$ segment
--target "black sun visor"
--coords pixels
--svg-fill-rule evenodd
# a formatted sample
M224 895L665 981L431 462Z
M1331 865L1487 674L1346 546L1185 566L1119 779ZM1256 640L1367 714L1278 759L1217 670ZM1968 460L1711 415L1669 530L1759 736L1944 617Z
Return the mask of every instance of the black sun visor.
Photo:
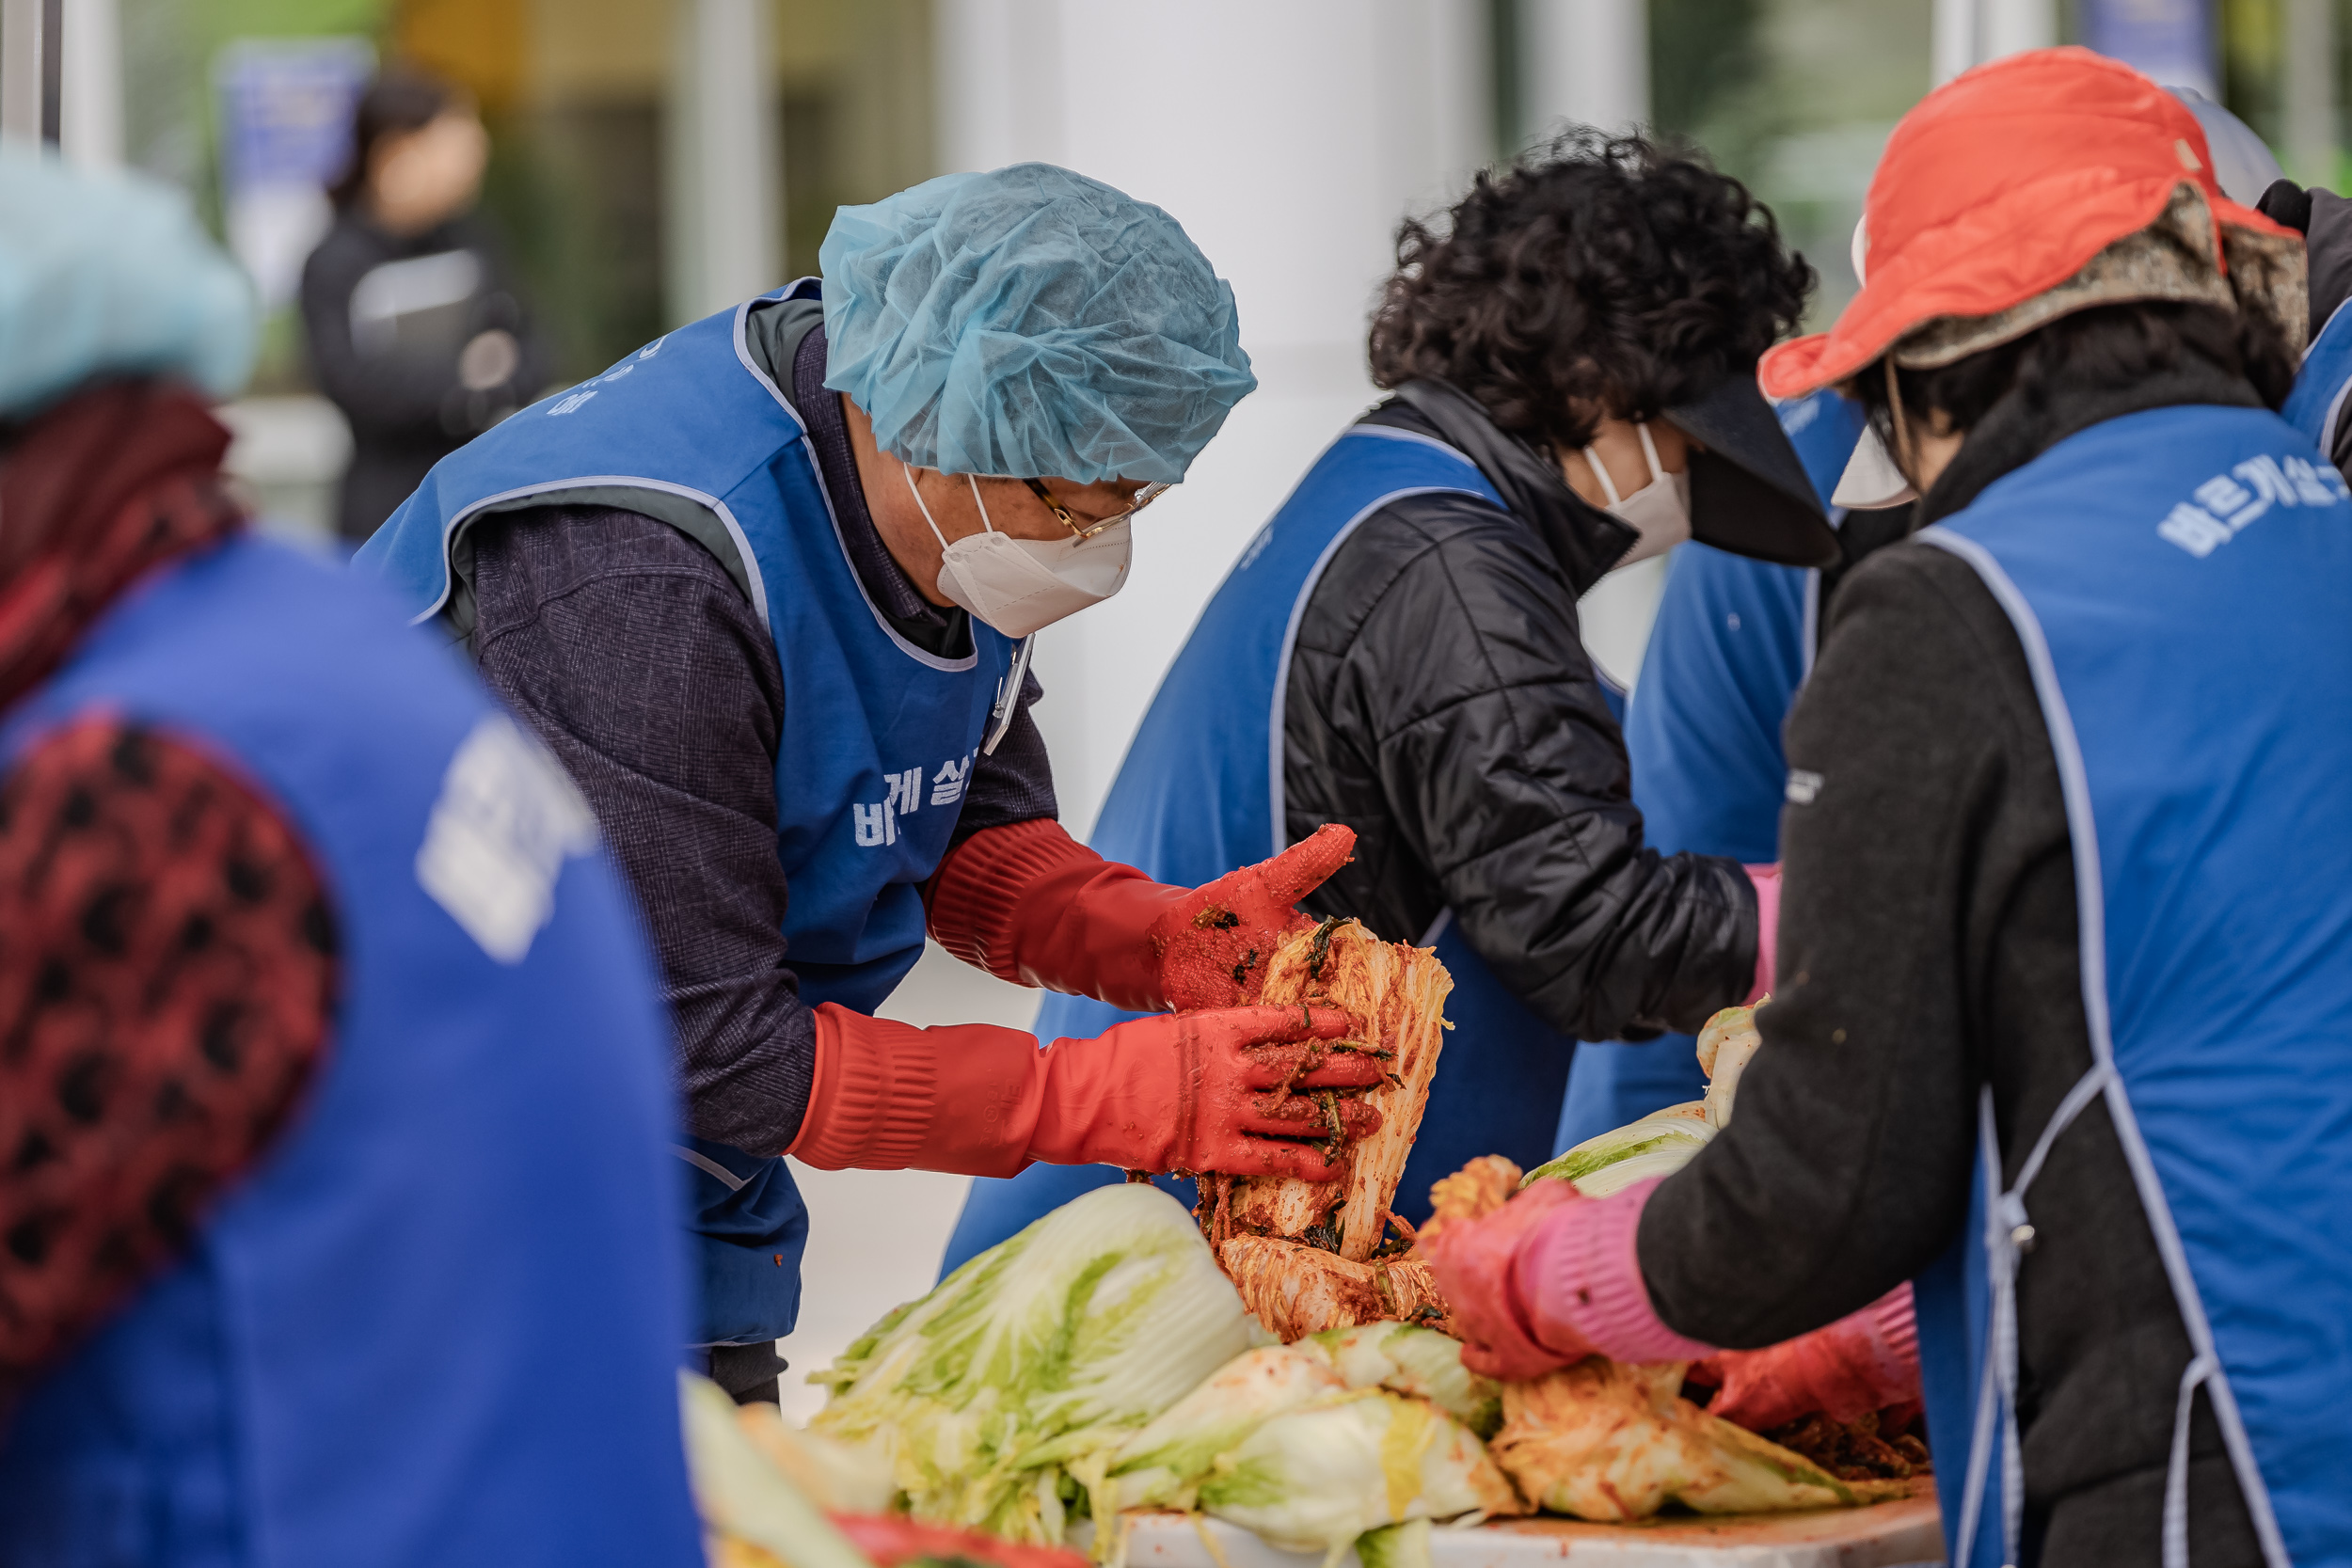
M1797 454L1752 374L1734 374L1699 399L1663 410L1664 417L1706 450L1692 451L1690 462L1692 536L1699 542L1737 554L1788 566L1824 567L1840 560L1837 539Z

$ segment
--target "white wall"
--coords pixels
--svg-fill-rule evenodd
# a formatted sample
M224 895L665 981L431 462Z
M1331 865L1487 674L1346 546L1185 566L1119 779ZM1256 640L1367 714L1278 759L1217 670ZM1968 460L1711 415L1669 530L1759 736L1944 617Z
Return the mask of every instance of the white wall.
M1178 491L1157 504L1137 528L1135 575L1118 601L1045 631L1037 662L1049 697L1037 712L1053 753L1064 822L1083 837L1161 674L1234 556L1323 446L1378 395L1365 373L1364 334L1375 290L1391 267L1394 227L1406 211L1441 205L1489 154L1484 0L939 0L938 41L944 167L977 170L1031 159L1066 165L1170 211L1236 291L1242 337L1262 385L1238 407Z
M1528 135L1537 134L1563 118L1614 132L1645 124L1650 116L1646 0L1519 0L1519 80Z

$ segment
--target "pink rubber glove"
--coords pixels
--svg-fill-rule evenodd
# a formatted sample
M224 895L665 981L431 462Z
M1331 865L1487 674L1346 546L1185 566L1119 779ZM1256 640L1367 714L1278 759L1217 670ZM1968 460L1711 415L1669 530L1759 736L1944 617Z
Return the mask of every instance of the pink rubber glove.
M1784 1343L1753 1351L1722 1353L1693 1372L1719 1380L1722 1390L1709 1404L1710 1411L1753 1431L1767 1432L1818 1412L1841 1424L1892 1406L1916 1406L1922 1398L1913 1291L1908 1281L1861 1311Z
M1522 1381L1597 1353L1624 1362L1691 1360L1713 1354L1713 1348L1677 1335L1659 1319L1648 1298L1633 1246L1641 1212L1661 1178L1645 1181L1603 1198L1582 1198L1568 1182L1545 1180L1517 1196L1502 1210L1475 1221L1447 1223L1427 1246L1442 1296L1465 1334L1464 1364L1476 1372L1508 1381Z
M1754 988L1742 1005L1755 1003L1771 991L1774 983L1777 948L1777 928L1781 889L1781 869L1778 863L1744 865L1756 892L1758 916L1757 961Z
M1588 1205L1570 1182L1545 1180L1517 1194L1502 1208L1472 1220L1449 1220L1422 1231L1421 1249L1428 1259L1450 1314L1464 1339L1463 1363L1476 1373L1507 1381L1526 1381L1581 1358L1592 1350L1570 1332L1547 1342L1538 1338L1533 1317L1524 1307L1513 1284L1518 1257L1532 1236L1563 1208Z

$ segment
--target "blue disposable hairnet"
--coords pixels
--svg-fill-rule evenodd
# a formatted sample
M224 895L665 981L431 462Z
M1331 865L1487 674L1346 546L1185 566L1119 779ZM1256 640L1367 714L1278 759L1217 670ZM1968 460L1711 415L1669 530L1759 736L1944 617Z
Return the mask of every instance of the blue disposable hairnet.
M1048 164L936 178L872 205L840 208L820 250L829 360L826 387L844 392L872 420L877 444L906 463L952 473L1175 483L1255 381L1239 343L1233 294L1173 218L1106 185Z
M78 168L20 142L0 143L0 418L29 414L87 380L104 374L159 373L182 378L218 397L243 387L256 351L257 309L246 276L211 240L178 190L146 176Z

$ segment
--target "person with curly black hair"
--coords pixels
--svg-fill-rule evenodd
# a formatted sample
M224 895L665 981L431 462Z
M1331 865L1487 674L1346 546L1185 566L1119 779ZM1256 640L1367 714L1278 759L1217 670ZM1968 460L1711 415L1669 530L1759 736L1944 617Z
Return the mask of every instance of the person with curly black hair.
M1754 379L1758 356L1797 324L1815 276L1749 191L1691 153L1580 130L1508 167L1485 173L1441 220L1407 220L1369 340L1375 380L1395 394L1341 434L1236 563L1159 689L1096 825L1093 847L1164 878L1247 863L1332 821L1357 833L1355 859L1301 903L1318 915L1357 917L1382 938L1436 945L1454 977L1449 1041L1397 1202L1406 1221L1422 1218L1430 1183L1473 1156L1500 1151L1528 1165L1549 1158L1574 1043L1694 1030L1713 1012L1751 997L1768 968L1773 879L1724 858L1661 854L1645 843L1613 694L1582 647L1577 599L1607 572L1693 536L1745 555L1806 566L1834 562L1837 548L1813 487ZM948 1250L949 1267L1113 1171L1032 1169L1010 1182L978 1182ZM1110 1013L1098 1003L1055 995L1041 1015L1058 1030Z

